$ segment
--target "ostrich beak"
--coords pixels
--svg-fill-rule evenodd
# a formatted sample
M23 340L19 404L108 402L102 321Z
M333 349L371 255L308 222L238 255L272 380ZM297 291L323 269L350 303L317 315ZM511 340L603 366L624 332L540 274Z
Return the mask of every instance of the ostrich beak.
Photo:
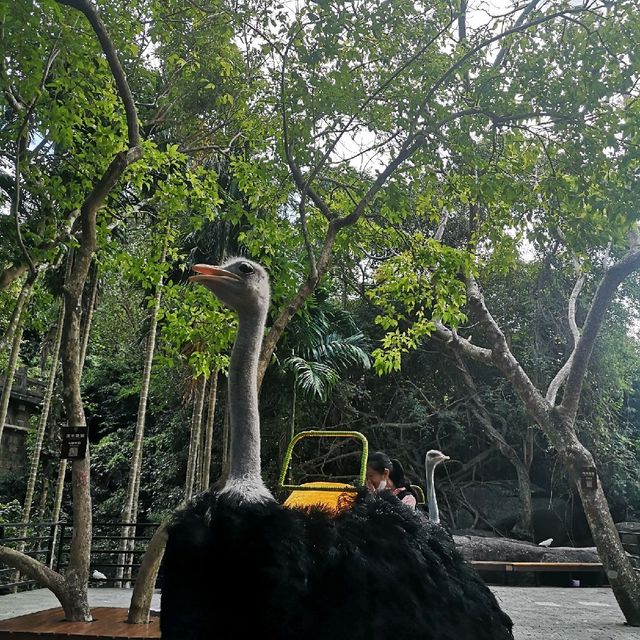
M223 268L216 266L212 266L204 264L198 264L191 267L198 275L189 276L189 281L194 282L199 282L205 284L212 282L239 282L243 280L237 275Z

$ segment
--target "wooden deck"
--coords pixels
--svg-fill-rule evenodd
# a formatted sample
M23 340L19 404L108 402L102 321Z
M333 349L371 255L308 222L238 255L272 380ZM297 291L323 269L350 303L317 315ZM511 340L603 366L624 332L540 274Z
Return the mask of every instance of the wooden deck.
M160 639L159 619L152 617L149 625L135 625L126 623L127 609L112 607L98 607L92 609L93 622L89 623L71 622L65 621L62 608L55 608L5 620L0 622L0 640L119 640L137 638Z

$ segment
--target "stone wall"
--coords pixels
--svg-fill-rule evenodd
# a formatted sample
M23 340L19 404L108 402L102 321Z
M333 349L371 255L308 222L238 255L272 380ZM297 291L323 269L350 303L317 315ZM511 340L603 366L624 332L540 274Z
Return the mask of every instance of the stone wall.
M0 444L0 476L13 475L19 475L25 472L27 467L27 454L26 445L31 417L38 412L44 393L44 383L37 379L28 377L24 368L17 371L13 382L7 415ZM0 395L4 387L4 379L0 379Z

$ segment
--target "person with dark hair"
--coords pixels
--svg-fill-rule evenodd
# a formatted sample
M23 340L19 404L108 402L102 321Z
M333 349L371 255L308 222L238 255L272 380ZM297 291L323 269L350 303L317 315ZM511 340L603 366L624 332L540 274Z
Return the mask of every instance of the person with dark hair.
M386 453L378 451L368 456L366 477L368 489L373 492L380 492L384 490L388 490L402 502L415 510L417 503L417 498L412 489L401 464L397 459L391 459Z

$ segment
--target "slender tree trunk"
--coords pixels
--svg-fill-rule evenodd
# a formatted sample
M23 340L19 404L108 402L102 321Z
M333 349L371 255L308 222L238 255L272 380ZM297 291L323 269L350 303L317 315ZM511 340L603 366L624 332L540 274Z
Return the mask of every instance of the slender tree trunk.
M84 314L83 321L82 339L80 353L80 370L83 371L86 358L92 323L94 311L96 306L98 282L97 265L94 261L94 273L92 279L91 287L86 310Z
M513 529L514 533L529 540L533 540L534 533L533 528L533 514L531 494L531 483L529 471L523 463L518 459L518 463L513 465L516 470L518 485L519 512L517 521Z
M213 440L215 415L217 400L217 394L218 378L219 374L217 368L212 373L209 391L208 402L208 409L203 452L202 461L201 480L200 485L202 490L207 490L210 483L210 474Z
M52 362L46 391L39 420L34 451L31 462L30 471L22 513L22 521L25 525L30 522L31 509L39 464L40 456L44 439L47 422L56 379L58 361L62 334L62 323L64 311L63 303L61 302L54 347L51 356ZM24 551L25 543L21 542L18 547L18 551ZM14 576L15 583L19 580L19 573Z
M196 380L195 387L195 394L193 408L188 461L185 488L185 500L192 498L195 480L195 475L202 424L202 419L205 391L204 387L206 383L206 376L201 376Z
M8 413L8 407L10 399L17 367L23 332L23 325L21 320L14 334L12 344L10 356L7 369L5 373L1 399L0 400L0 443L2 438L4 425L5 425Z
M19 315L16 320L16 326L13 335L12 345L7 368L4 379L4 384L0 401L0 444L2 439L4 425L6 421L11 393L18 361L23 332L25 315L35 278L30 275L25 283L23 287L23 292L26 291Z
M156 288L147 341L134 439L131 465L125 501L121 515L122 523L135 523L137 519L137 509L139 490L139 481L142 465L142 455L148 398L155 347L158 317L162 296L162 282L158 281ZM125 539L120 541L119 549L118 564L127 566L127 572L124 571L124 567L117 567L116 577L121 580L126 572L130 577L130 570L131 552L136 541ZM136 525L122 527L122 537L129 538L134 535ZM165 262L166 248L166 240L165 242L160 263Z
M230 434L230 418L228 402L225 405L225 409L223 423L222 461L222 465L220 477L217 482L224 485L228 476L229 470L229 456ZM228 378L227 380L227 387L228 385Z
M40 415L33 458L32 457L29 479L27 485L26 493L23 510L23 515L22 522L29 523L31 508L42 446L44 439L47 422L55 385L62 334L62 324L64 313L63 303L61 302L54 346L51 356L51 365L47 387Z
M14 334L22 316L23 309L28 302L30 297L34 281L31 276L28 276L22 286L11 316L8 327L0 339L0 351L5 348L3 347L12 341Z
M51 521L55 523L59 523L64 489L67 466L67 459L61 459L59 463L58 472L55 489L53 507L51 515ZM56 525L54 532L52 546L55 550L57 544L62 544L62 540L58 541L58 533L59 529Z

